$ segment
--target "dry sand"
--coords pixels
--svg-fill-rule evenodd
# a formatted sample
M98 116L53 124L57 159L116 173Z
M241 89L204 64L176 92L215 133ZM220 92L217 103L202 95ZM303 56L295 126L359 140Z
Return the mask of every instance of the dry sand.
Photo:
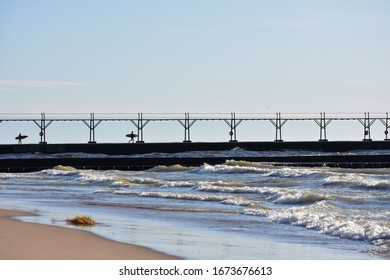
M71 229L56 226L27 223L11 219L11 217L19 216L34 215L29 213L5 210L0 210L0 259L5 260L91 260L149 260L178 259L178 258L158 252L152 250L144 247L117 242L102 238L83 230Z

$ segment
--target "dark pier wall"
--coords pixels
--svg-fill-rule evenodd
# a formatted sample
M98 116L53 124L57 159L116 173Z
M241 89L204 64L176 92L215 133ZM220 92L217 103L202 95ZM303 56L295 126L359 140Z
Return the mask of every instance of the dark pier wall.
M329 152L337 152L355 150L381 150L390 149L390 141L303 141L301 142L201 142L185 143L181 142L173 143L107 143L85 144L28 144L0 145L0 154L35 153L49 154L60 153L91 153L96 154L98 153L112 155L124 155L153 153L173 153L193 151L207 151L230 150L236 148L240 148L253 151L269 151L292 150L305 150Z
M377 168L390 167L390 155L351 155L347 156L293 156L259 157L212 157L192 158L167 157L145 158L139 157L135 158L123 157L69 158L46 158L24 159L0 159L0 172L28 172L49 169L59 165L70 166L79 169L84 169L107 170L111 169L122 170L144 170L159 166L169 166L179 164L183 166L200 166L204 164L222 164L229 160L267 163L275 165L302 166L314 167L319 166L355 168Z
M168 166L178 164L185 166L199 166L205 164L219 164L224 163L228 160L262 162L277 165L342 167L349 168L379 168L390 167L390 152L384 150L390 150L390 141L337 141L327 142L234 142L206 143L157 143L93 144L36 144L0 145L0 154L11 154L34 153L48 154L69 153L85 153L96 154L92 157L73 157L65 155L53 157L27 158L0 158L0 172L29 172L52 168L59 165L70 166L80 169L89 169L106 170L110 169L127 170L143 170L162 165ZM154 153L174 153L192 151L205 151L230 150L235 148L241 148L246 150L261 151L302 150L312 151L335 152L358 150L383 150L383 154L369 155L338 155L302 156L272 156L250 157L144 157L140 156L134 157L115 157L115 155L124 155ZM99 154L106 154L111 156L99 156Z

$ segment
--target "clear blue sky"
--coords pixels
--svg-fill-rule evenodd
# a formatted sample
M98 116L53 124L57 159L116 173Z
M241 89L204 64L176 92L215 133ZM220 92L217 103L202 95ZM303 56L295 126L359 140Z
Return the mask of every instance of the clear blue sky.
M307 0L272 0L144 1L98 1L0 0L0 113L19 112L45 113L78 112L112 113L119 112L235 112L239 113L300 112L389 112L390 93L390 0L329 0L325 1Z

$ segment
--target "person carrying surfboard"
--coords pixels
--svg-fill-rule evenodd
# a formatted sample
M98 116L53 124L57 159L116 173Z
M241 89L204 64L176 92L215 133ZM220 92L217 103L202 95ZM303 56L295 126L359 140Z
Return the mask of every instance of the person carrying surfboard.
M16 137L15 138L17 141L18 139L18 144L22 144L22 140L28 137L27 135L22 135L21 133Z
M128 141L133 143L134 142L134 138L135 138L139 135L135 134L134 134L133 130L131 133L126 135L126 137L129 137L131 139Z

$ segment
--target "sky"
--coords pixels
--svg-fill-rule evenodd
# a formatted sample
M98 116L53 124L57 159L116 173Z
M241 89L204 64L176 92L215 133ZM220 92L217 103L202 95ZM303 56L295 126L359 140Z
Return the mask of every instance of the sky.
M390 1L386 0L215 0L183 1L82 0L55 1L43 0L0 0L0 114L29 113L39 114L90 113L189 113L303 113L336 112L341 113L388 112L390 100Z

